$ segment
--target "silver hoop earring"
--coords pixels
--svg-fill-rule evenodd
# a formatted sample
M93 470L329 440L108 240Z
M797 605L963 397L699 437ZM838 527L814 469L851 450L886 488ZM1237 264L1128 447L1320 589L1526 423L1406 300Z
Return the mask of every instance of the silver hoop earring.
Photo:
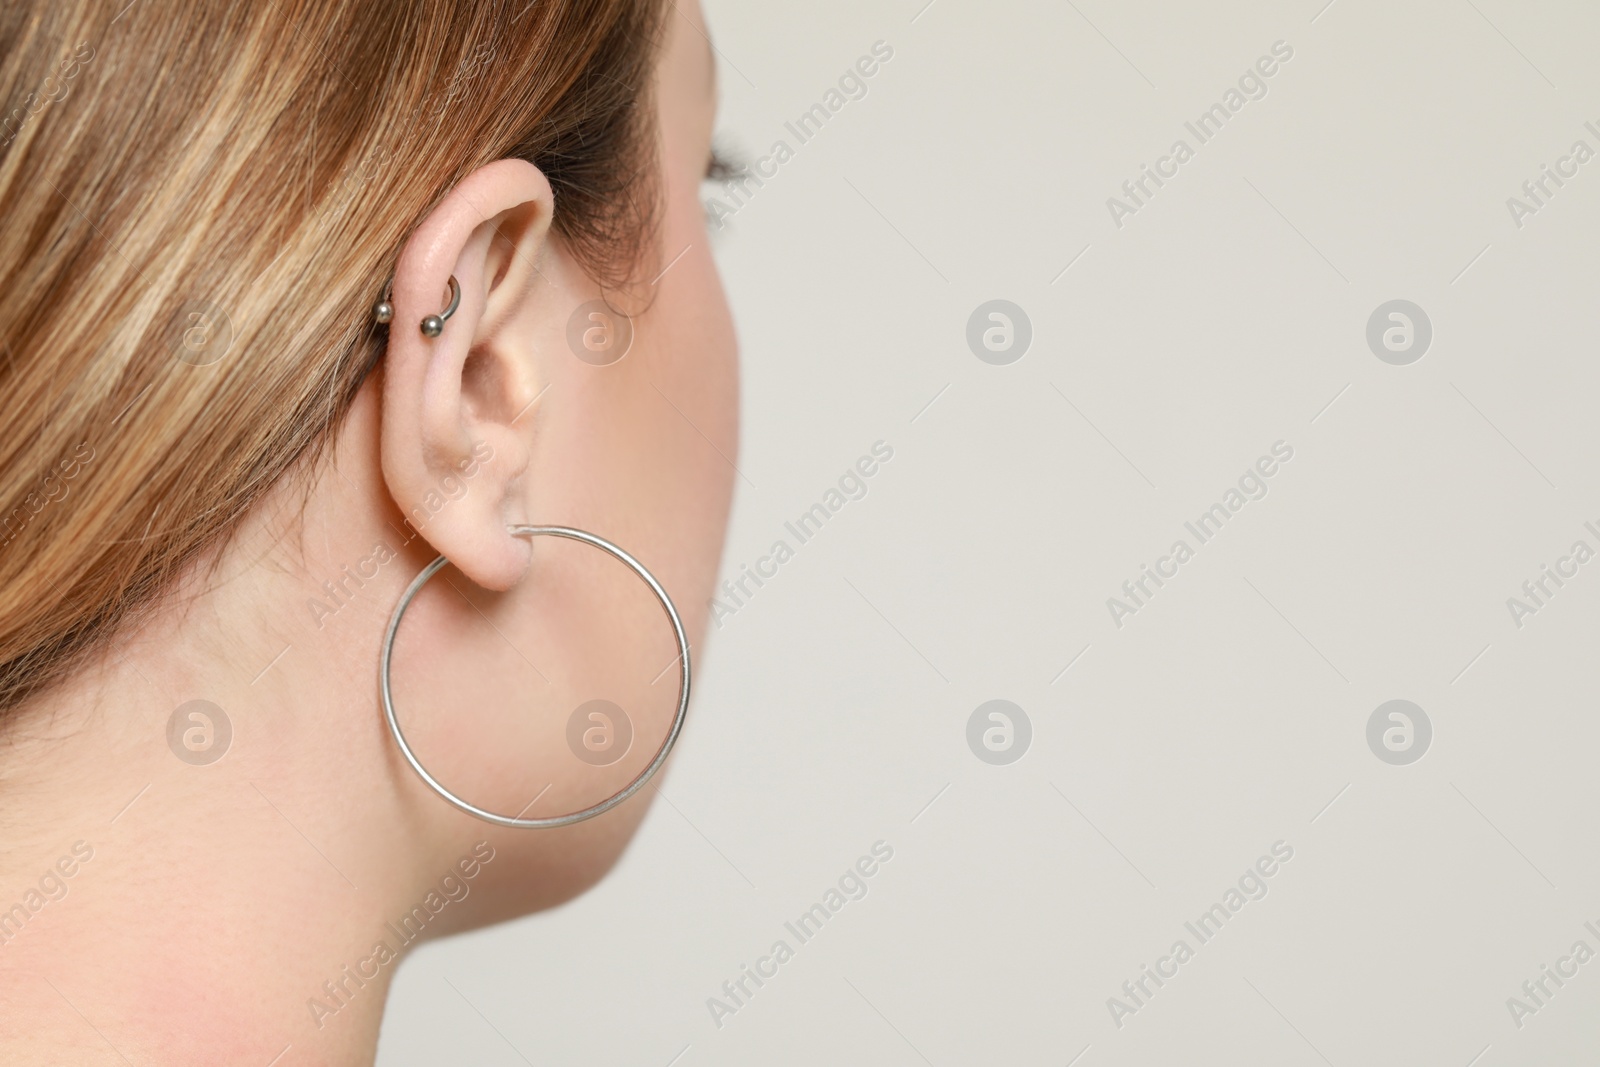
M403 736L397 717L391 689L391 664L394 644L404 612L427 581L449 562L442 554L420 572L401 596L389 621L380 656L380 690L388 727L404 758L427 785L456 808L485 821L512 828L551 828L570 825L607 812L635 794L661 768L677 740L685 720L690 694L691 671L689 646L679 613L664 588L640 562L616 545L596 535L570 527L554 526L511 526L509 531L516 536L533 537L545 535L575 540L600 549L627 566L646 583L658 599L672 627L679 651L680 669L680 694L675 716L667 736L651 762L622 789L598 803L573 813L549 818L522 818L505 816L479 808L450 791L424 768Z
M452 274L447 281L452 295L448 305L440 314L425 317L420 324L420 331L427 337L434 338L442 333L443 323L451 317L459 307L461 293L459 284ZM375 321L381 324L388 324L393 320L394 310L390 297L392 284L385 289L384 296L373 306L373 316Z

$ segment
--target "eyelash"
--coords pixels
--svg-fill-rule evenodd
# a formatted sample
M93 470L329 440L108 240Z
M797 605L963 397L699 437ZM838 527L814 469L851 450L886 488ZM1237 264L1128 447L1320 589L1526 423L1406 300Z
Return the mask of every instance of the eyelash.
M724 182L735 178L746 169L745 163L729 150L713 146L709 155L703 180L707 182Z

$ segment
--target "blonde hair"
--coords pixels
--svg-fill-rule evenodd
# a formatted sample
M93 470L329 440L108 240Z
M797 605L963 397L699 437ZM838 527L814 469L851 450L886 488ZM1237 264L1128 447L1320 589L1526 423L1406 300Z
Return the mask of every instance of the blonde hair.
M253 503L327 442L384 345L369 312L410 229L465 175L496 158L523 157L542 169L556 192L555 230L601 282L621 282L653 234L657 174L648 93L662 14L656 0L305 0L228 4L207 0L141 0L129 5L73 0L37 0L0 5L0 100L17 103L0 121L0 509L0 712L56 681L226 538Z

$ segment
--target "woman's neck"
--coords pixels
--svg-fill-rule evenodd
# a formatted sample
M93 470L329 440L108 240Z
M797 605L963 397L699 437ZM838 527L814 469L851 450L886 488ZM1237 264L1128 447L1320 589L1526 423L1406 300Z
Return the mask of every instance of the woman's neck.
M274 539L245 540L235 572L210 574L204 590L181 594L141 629L121 639L113 656L11 717L0 756L5 812L0 822L0 988L0 1059L7 1063L276 1062L339 1065L371 1063L388 986L410 931L399 921L435 888L449 858L421 845L439 836L398 793L373 681L384 612L379 605L403 582L401 561L335 624L322 625L303 611L309 577L337 568L367 533L343 520L309 528L294 552L281 552ZM334 508L366 506L345 486ZM463 838L455 852L469 854L475 842Z

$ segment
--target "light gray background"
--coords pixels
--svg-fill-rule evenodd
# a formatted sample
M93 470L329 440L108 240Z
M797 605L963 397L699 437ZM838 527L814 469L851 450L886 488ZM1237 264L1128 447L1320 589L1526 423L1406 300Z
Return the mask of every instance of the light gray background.
M1594 685L1600 561L1590 563L1519 630L1505 602L1600 520L1593 322L1600 159L1590 163L1519 229L1505 201L1600 122L1599 15L1591 4L1489 0L1186 3L710 0L728 141L757 156L879 39L895 56L717 237L744 348L744 443L725 573L753 560L880 438L895 458L712 639L680 752L640 836L611 879L566 909L424 948L398 972L378 1062L408 1064L1054 1064L1511 1065L1579 1062L1600 1047L1600 960L1591 961L1519 1030L1505 1003L1600 921ZM1138 615L1116 629L1104 604L1280 438L1295 457ZM1105 201L1156 157L1278 39L1295 49L1268 87L1120 230ZM1296 850L1268 886L1119 1030L1106 1004L1229 886L1280 838ZM717 1028L706 1004L880 838L895 858L742 1009ZM1365 744L1368 715L1392 697L1416 701L1435 727L1431 750L1410 767L1383 764ZM1032 719L1032 749L1009 767L984 764L966 746L968 715L997 697L1017 702ZM1391 367L1366 348L1368 314L1397 297L1425 308L1435 337L1420 363ZM1019 363L992 367L966 348L968 314L995 297L1026 309L1035 339Z

